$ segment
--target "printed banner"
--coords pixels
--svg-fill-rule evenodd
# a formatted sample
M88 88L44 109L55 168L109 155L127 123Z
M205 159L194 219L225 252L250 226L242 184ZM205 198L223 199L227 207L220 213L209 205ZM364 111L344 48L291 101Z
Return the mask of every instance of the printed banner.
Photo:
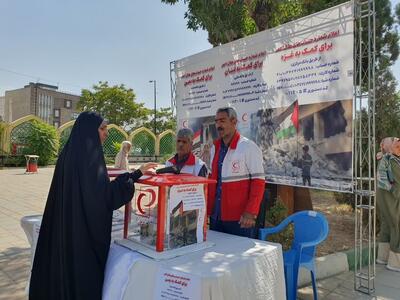
M256 142L263 152L266 180L279 184L302 186L342 191L352 191L352 116L353 82L353 5L348 2L272 29L175 61L176 104L178 127L192 127L196 136L195 153L203 158L209 165L209 150L212 144L212 140L218 137L214 122L216 110L221 107L232 106L238 111L238 128L240 133Z

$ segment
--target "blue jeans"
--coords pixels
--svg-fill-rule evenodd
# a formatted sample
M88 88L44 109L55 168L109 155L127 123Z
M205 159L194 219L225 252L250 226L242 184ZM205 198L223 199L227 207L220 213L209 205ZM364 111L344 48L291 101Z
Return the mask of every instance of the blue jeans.
M257 234L256 230L253 226L253 228L241 228L239 222L237 221L226 221L216 220L212 218L210 218L210 230L212 230L234 235L252 238L256 238Z

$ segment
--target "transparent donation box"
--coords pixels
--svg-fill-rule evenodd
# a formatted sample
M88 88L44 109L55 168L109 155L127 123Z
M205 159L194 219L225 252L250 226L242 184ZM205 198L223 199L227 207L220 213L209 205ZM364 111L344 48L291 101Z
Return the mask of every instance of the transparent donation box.
M175 249L199 243L206 241L206 228L207 222L206 213L207 189L209 183L215 183L215 181L206 178L184 174L175 175L171 174L161 174L149 177L144 175L135 185L135 194L131 204L132 210L129 214L130 218L125 217L126 238L159 252Z

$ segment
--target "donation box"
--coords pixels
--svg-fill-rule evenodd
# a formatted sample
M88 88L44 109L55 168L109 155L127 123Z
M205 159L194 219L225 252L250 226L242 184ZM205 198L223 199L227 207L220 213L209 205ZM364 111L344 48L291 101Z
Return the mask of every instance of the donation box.
M132 210L127 221L127 215L125 215L125 222L127 229L126 238L159 252L175 249L194 244L203 243L206 239L207 211L206 207L208 183L215 183L215 180L211 180L203 177L194 176L187 174L161 174L150 176L143 176L135 185L135 194L131 204Z

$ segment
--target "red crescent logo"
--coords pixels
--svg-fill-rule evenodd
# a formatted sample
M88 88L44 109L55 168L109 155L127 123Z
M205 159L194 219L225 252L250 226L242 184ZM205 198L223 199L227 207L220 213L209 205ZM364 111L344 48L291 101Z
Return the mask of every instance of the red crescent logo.
M188 120L184 120L182 124L183 128L188 128Z
M242 116L242 119L245 123L248 119L248 114L246 113L245 112Z
M144 197L150 193L151 199L149 203L144 205L145 207L149 207L153 205L156 199L156 194L154 190L150 189L146 189L140 193L137 199L137 206L140 213L145 214L146 214L142 207L142 203L141 203Z
M240 171L240 161L236 160L237 161L232 162L232 172L235 173L239 173Z

